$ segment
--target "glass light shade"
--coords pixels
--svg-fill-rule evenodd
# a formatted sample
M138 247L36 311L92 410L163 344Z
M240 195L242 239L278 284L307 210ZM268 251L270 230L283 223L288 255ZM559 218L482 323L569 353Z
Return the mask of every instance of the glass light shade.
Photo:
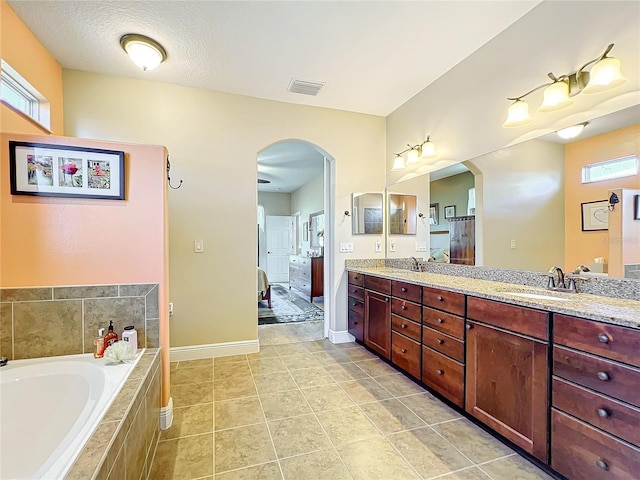
M436 150L435 143L429 140L427 140L422 146L422 150L421 157L424 158L428 158L436 156Z
M621 63L619 59L607 57L597 62L592 68L590 72L590 78L586 87L584 88L583 93L588 94L593 94L600 93L624 84L627 80L622 74L620 70Z
M569 95L569 86L567 82L561 81L556 81L544 90L544 98L543 103L538 110L540 112L547 112L557 110L571 105L573 102Z
M407 154L407 165L417 163L419 160L420 155L418 151L414 148L412 148Z
M568 127L564 129L559 130L556 132L559 137L566 140L575 138L579 136L582 132L587 124L587 122Z
M509 108L508 112L508 116L506 120L502 126L506 128L517 127L528 123L533 120L529 113L529 107L527 103L522 100L516 100Z
M145 36L137 34L126 34L119 39L121 45L133 62L145 71L157 68L166 58L166 52L162 46L154 40Z
M399 155L398 154L395 158L393 163L392 170L401 170L405 168L405 163L403 157Z

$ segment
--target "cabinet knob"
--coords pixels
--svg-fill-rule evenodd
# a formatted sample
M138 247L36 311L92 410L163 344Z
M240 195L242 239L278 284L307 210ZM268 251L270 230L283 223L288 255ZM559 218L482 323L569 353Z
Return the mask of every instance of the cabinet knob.
M354 325L358 325L359 322L356 321L355 320Z
M596 461L596 465L601 469L605 471L609 471L609 467L607 463L604 460L600 459Z
M353 305L354 307L358 305L357 302L354 302Z
M607 418L610 416L610 412L607 409L603 408L598 408L597 411L598 416L602 418Z
M598 341L601 343L608 344L610 340L608 335L602 333L598 335Z
M465 327L468 331L469 330L473 328L473 324L471 324L467 323Z
M443 370L436 370L436 374L439 375L443 375L444 371L443 373Z
M402 354L406 353L406 349L401 349L401 353L404 353Z
M402 287L401 290L403 292L407 292L407 289L404 287Z
M404 329L408 328L407 327L407 325L405 324L401 324L401 328Z
M607 372L601 371L597 373L598 380L599 379L603 381L607 381L610 380L611 377L610 376Z
M401 308L402 310L406 310L408 308L404 305L402 305Z
M436 341L438 344L442 344L445 342L441 339L437 339Z
M442 323L445 321L441 318L438 318L437 321L438 323Z
M438 295L437 298L438 301L442 301L445 299L440 295Z
M387 302L389 302L389 298L387 297L385 297L385 302L389 303Z

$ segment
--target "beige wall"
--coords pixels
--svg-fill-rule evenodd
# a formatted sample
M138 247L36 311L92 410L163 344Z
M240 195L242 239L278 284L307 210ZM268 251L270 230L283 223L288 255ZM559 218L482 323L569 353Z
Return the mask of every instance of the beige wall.
M172 159L172 180L185 180L181 189L169 191L170 266L171 301L175 303L175 313L171 321L171 346L197 345L257 339L257 304L255 300L256 271L255 266L257 198L257 153L275 142L292 139L302 139L318 146L335 160L335 211L339 212L350 209L351 191L381 191L384 185L385 119L381 117L289 104L160 83L64 70L65 130L69 135L166 145ZM332 330L346 330L346 282L343 263L347 255L335 253L332 261L335 265L335 276L329 280L336 292L334 310L329 312ZM338 215L332 227L328 248L335 250L340 241L352 241L350 223L341 223ZM205 253L194 254L192 241L197 238L204 240Z
M439 224L430 226L431 231L440 231L449 229L448 221L445 218L444 206L455 205L456 209L456 216L462 216L467 215L468 196L468 190L474 187L475 183L473 174L470 172L465 172L434 181L430 183L431 192L430 203L438 203L439 217Z
M291 209L292 213L300 212L300 223L309 222L309 215L324 210L324 183L323 175L321 174L291 194ZM306 255L310 247L310 242L302 240L301 234L301 254Z
M286 216L291 215L292 211L291 206L291 193L259 192L258 192L258 204L263 206L265 210L265 216L269 215Z

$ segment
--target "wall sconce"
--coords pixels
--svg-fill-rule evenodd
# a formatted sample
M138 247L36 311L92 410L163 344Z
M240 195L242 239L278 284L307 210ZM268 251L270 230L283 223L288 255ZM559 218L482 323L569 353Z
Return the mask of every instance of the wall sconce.
M351 213L347 210L345 210L344 215L346 217L352 216L351 215Z
M391 170L402 170L408 165L419 163L422 160L435 157L437 155L436 150L435 143L430 140L430 134L422 144L413 145L407 144L408 148L399 153L395 153L393 165ZM407 157L406 164L402 155L407 153Z
M125 34L120 39L120 44L123 49L129 56L133 62L145 71L157 68L167 57L166 51L159 43L152 39L143 35L135 34Z
M581 93L592 94L604 92L624 84L627 80L620 71L620 60L616 58L607 56L615 44L610 44L602 55L586 63L575 72L557 77L551 72L547 74L552 81L541 85L520 96L506 98L513 102L509 108L507 119L503 125L505 128L522 126L532 121L528 105L523 98L545 87L543 102L538 111L543 113L558 110L566 107L574 103L571 98ZM585 70L590 64L594 64L590 72Z
M613 211L616 204L620 202L619 198L615 192L612 192L609 198L609 202L608 209L609 211Z

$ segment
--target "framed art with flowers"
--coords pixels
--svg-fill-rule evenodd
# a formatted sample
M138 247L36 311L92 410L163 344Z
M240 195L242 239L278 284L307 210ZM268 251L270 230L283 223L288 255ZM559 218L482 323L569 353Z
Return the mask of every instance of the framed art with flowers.
M124 152L73 146L11 141L9 143L10 157L11 195L28 195L58 197L74 197L98 199L125 200Z

